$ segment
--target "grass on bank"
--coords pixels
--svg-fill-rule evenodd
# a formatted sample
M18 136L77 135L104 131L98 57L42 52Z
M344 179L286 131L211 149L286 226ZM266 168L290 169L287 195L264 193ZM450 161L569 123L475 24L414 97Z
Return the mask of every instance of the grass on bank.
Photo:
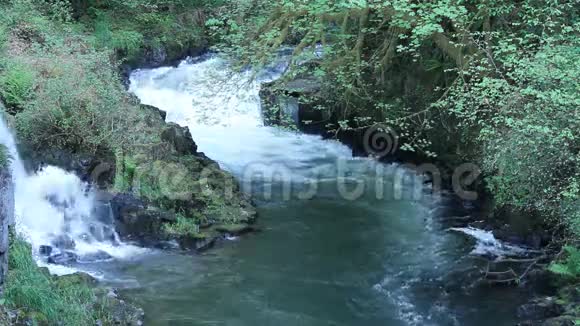
M8 280L5 291L4 305L8 307L22 311L24 316L31 319L40 324L61 325L93 325L99 320L104 321L109 319L104 310L101 310L97 304L98 300L90 286L81 282L63 282L52 276L45 270L38 267L31 254L31 246L19 237L12 237L10 247Z

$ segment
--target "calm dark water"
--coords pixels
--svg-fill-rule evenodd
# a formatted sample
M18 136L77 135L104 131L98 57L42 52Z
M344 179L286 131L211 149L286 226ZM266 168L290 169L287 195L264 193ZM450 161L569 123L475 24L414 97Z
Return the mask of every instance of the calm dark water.
M465 289L453 273L476 263L466 255L470 250L461 237L427 227L424 220L428 213L425 208L408 202L350 203L339 200L318 200L263 204L259 209L263 232L221 244L218 248L202 255L192 256L157 252L124 266L122 272L133 288L127 291L147 312L147 325L491 325L513 325L516 307L525 297L514 289Z

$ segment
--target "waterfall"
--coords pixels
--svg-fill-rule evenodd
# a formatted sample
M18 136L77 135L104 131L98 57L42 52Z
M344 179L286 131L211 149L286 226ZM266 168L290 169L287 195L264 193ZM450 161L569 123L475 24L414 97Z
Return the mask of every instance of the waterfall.
M6 147L11 158L11 168L15 192L15 224L17 233L24 238L32 245L33 253L39 265L48 267L54 274L67 274L86 269L83 264L130 257L143 249L122 243L114 229L109 203L97 203L93 192L87 183L82 182L77 176L54 166L46 166L34 174L27 174L18 152L15 140L10 130L4 121L0 118L0 142Z

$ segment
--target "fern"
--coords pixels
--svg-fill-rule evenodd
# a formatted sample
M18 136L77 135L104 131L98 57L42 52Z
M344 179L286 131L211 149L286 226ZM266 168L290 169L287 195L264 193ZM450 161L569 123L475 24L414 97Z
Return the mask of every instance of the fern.
M566 259L558 263L554 263L550 265L549 269L552 273L568 278L580 278L580 250L577 248L571 246L567 246L563 248L567 255Z
M23 64L15 64L17 65L8 66L6 70L0 75L0 93L8 109L9 113L15 113L21 110L26 102L32 97L35 80L35 75L33 71Z

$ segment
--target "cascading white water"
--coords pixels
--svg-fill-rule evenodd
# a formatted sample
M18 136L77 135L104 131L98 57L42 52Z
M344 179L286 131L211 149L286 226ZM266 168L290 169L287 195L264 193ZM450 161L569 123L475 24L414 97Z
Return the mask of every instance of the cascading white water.
M104 220L100 217L93 193L88 186L75 175L53 166L47 166L34 174L26 173L18 152L14 138L4 121L0 117L0 142L6 146L11 157L11 168L15 189L15 223L17 232L31 243L35 255L39 264L46 266L55 274L73 273L83 268L78 266L78 262L130 257L143 250L139 248L121 243L110 222L110 216ZM63 263L63 265L48 263L50 261Z
M131 76L130 91L137 95L143 103L155 106L167 112L167 120L184 126L188 126L199 149L231 171L237 174L243 173L245 168L257 163L282 163L295 173L312 161L323 158L351 158L351 150L337 141L324 140L318 136L300 134L264 126L260 108L259 90L262 82L276 78L282 72L275 70L257 80L251 79L251 71L245 74L233 73L224 60L217 57L212 57L194 64L183 61L177 69L171 67L136 71Z

